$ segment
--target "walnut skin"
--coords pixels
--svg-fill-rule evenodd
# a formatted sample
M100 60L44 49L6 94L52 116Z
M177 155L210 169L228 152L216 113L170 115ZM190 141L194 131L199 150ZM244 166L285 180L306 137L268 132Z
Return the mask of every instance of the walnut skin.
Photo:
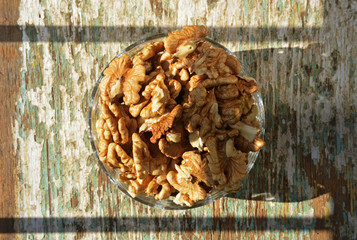
M122 164L127 167L129 168L133 166L134 162L133 158L128 155L122 148L119 144L114 143L110 143L108 149L108 153L107 160L112 166L113 167L119 166L120 168L120 164Z
M152 133L153 135L150 141L154 143L163 135L164 135L166 131L167 131L171 128L173 124L175 119L180 118L182 113L182 109L181 105L177 105L171 112L163 117L157 122L152 125Z
M200 152L196 150L197 151L188 151L183 154L182 155L183 160L180 166L182 170L183 168L187 173L188 171L191 175L196 177L199 181L203 181L206 185L210 186L214 186L214 181L212 177L212 174L208 166L208 162L207 158L202 158Z
M137 64L143 64L141 63L153 57L158 53L164 50L164 43L161 41L158 42L153 42L144 47L143 50L136 55L135 56L133 60L134 65Z
M226 184L227 180L227 179L224 173L224 170L225 164L223 163L224 159L223 160L221 156L219 156L217 148L217 139L213 137L209 137L206 142L207 149L210 154L207 157L208 161L208 165L211 171L213 180L217 181L220 185Z
M178 173L174 171L170 171L167 175L167 179L170 184L176 189L180 192L184 194L187 194L189 198L190 199L195 202L201 200L205 198L207 194L205 190L197 183L193 183L182 174Z
M227 173L226 175L227 181L227 182L223 187L222 185L217 187L217 189L222 190L228 192L235 192L239 190L241 180L243 180L246 175L247 169L247 165L248 157L247 153L243 153L235 149L234 144L232 139L231 139L226 142L226 155L228 158L227 164L225 169Z
M139 90L140 92L141 87L140 83L144 82L145 80L145 67L142 65L134 65L124 76L123 91L124 95L123 99L126 105L129 105L138 103L140 99Z
M183 153L192 149L192 148L188 140L188 134L185 130L182 124L175 124L175 126L168 131L166 135L166 140L165 138L161 138L158 143L160 151L166 156L171 158L173 159L177 159L182 156Z
M167 87L164 82L164 77L166 77L162 74L158 74L155 80L153 81L148 85L146 87L142 94L146 99L150 99L151 97L151 100L148 105L145 106L142 110L140 114L141 117L145 119L151 118L163 115L165 112L165 107L168 102L170 98L170 93Z
M208 35L209 33L207 29L203 26L186 26L179 31L175 31L168 34L168 35L169 36L164 39L164 46L166 51L171 54L176 52L177 48L181 45L185 45L190 41L197 41L202 39Z
M104 76L99 86L99 87L101 94L101 98L104 102L108 104L110 101L109 94L113 99L116 95L120 95L123 94L122 90L120 87L116 86L111 94L110 95L108 90L112 88L112 86L116 85L117 82L121 82L121 78L130 68L132 64L130 57L126 54L124 54L119 58L115 58L103 72ZM120 85L120 83L117 84Z
M147 145L146 144L140 137L137 133L133 133L132 137L133 145L133 151L134 167L136 171L137 175L137 178L141 179L145 178L149 174L151 157L150 152Z
M148 185L146 189L146 193L149 195L154 195L155 200L160 200L167 199L175 190L168 182L166 179L166 174L164 175L162 175L154 177ZM158 189L161 187L161 190Z

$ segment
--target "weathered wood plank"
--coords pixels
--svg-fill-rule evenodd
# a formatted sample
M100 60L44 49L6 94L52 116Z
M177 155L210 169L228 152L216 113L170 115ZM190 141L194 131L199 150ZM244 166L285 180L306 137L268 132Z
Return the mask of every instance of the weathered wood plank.
M14 153L15 151L13 144L14 137L12 133L13 120L15 117L15 104L18 92L20 75L18 67L21 62L21 55L18 51L19 43L4 42L0 44L0 128L0 190L1 194L0 201L0 217L12 217L16 212L17 207L15 193L16 195L16 168L18 163L17 158ZM16 24L19 14L18 8L19 4L19 1L0 1L0 25L9 25ZM11 29L13 31L1 32L1 35L5 34L9 36L16 37L20 36L20 29ZM0 232L13 227L11 221L10 221L0 225ZM7 238L4 236L0 236L0 238Z
M18 157L18 174L16 178L16 226L20 232L32 232L17 236L21 238L42 238L46 232L60 232L54 238L71 238L96 239L101 238L146 239L247 239L310 238L314 239L351 238L356 237L356 165L357 120L356 51L356 7L352 1L327 2L315 1L264 1L259 6L253 1L163 1L159 0L143 1L57 1L53 0L31 1L22 0L18 22L20 26L34 25L23 29L19 83L16 89L16 113L12 130L14 139L12 147ZM90 92L100 72L119 51L134 41L158 32L170 30L186 24L204 24L212 28L210 37L227 46L247 65L249 72L257 79L262 92L266 109L266 145L240 193L222 199L208 206L186 211L164 211L147 207L128 198L110 183L92 157L86 122ZM78 26L86 26L80 34ZM36 224L37 218L44 224ZM90 38L89 34L101 37Z

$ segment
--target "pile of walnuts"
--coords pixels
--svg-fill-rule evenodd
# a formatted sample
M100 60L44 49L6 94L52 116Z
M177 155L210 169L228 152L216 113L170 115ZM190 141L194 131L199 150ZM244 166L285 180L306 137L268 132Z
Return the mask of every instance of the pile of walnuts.
M131 195L135 196L142 193L152 196L157 200L167 199L172 196L176 204L191 206L196 202L204 199L214 189L229 192L239 191L241 180L246 176L248 156L248 151L258 151L265 143L258 136L261 130L257 117L257 109L251 94L257 90L254 80L238 76L241 70L241 65L237 59L220 48L215 48L209 42L201 40L210 32L203 26L186 26L182 30L172 32L162 41L150 43L131 59L127 54L113 60L105 70L99 87L101 117L96 123L96 128L99 138L99 152L100 160L112 167L120 170L119 180L127 184Z

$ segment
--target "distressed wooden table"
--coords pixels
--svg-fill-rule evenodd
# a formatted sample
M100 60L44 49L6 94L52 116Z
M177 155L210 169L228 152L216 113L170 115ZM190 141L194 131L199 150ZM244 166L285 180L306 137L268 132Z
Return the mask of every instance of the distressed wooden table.
M118 1L21 0L0 2L0 193L0 237L8 239L225 239L357 239L357 205L356 194L357 172L356 160L357 156L357 2L352 0L325 1L315 0L262 1L260 5L253 0L237 1L134 0ZM106 65L121 49L138 40L155 33L171 31L187 24L204 24L211 30L210 37L235 52L259 83L266 108L266 145L239 193L225 197L207 206L185 211L165 211L145 206L126 197L109 181L93 157L87 123L88 104L92 89L100 73Z

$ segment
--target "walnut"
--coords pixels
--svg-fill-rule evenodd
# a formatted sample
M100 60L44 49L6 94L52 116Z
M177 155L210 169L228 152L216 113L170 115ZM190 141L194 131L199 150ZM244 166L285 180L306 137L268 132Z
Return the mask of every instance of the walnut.
M206 53L211 49L212 45L210 42L206 41L201 41L203 42L198 43L197 48L197 53L198 53L202 54L199 56L201 56ZM198 60L200 59L196 59L196 61ZM201 61L202 63L202 60Z
M114 78L115 79L121 76L122 76L128 71L132 64L132 62L130 58L127 54L124 54L119 57L120 58L115 58L104 71L103 74L106 76L110 76Z
M207 96L207 91L204 87L200 86L199 86L195 88L186 96L188 97L184 96L183 104L182 105L184 110L184 114L183 116L184 120L186 120L190 118L195 114L199 114L199 113L201 109L200 108L206 104Z
M110 131L112 136L115 143L125 144L129 142L129 137L132 133L136 131L137 127L137 124L135 119L131 119L128 117L123 117L118 120L117 118L112 117L107 119L106 118L106 123Z
M172 79L171 79L168 84L169 89L171 98L174 99L176 99L179 95L181 91L182 86L181 85L179 81Z
M164 117L170 113L166 113L162 115L161 116L149 118L145 119L140 116L138 116L138 123L140 127L139 128L139 133L150 131L152 131L152 126L153 124L158 122Z
M185 126L186 126L186 130L190 133L192 133L197 130L199 126L201 121L202 121L201 116L197 113L195 113L187 122Z
M260 133L260 129L253 126L251 126L241 121L238 122L234 124L229 126L235 129L239 130L240 135L244 137L248 142L252 142L259 134Z
M151 72L147 75L145 76L145 80L144 84L149 83L154 79L156 78L158 74L162 73L166 73L165 72L162 66L157 66L156 69Z
M192 91L198 87L198 85L206 79L208 78L204 75L193 75L188 82L185 87L191 92Z
M243 180L247 173L247 169L248 155L247 153L243 153L235 149L233 140L229 139L226 143L226 155L228 158L227 164L225 169L226 171L227 183L223 186L218 186L217 189L222 190L228 192L235 192L239 190L240 186L240 182Z
M139 134L135 133L132 135L133 147L133 151L134 167L137 174L137 178L145 178L148 174L155 175L159 175L163 173L166 169L166 165L169 160L163 155L162 155L160 151L150 151L148 145L140 138ZM153 148L150 149L153 150Z
M170 98L167 103L165 109L166 107L167 112L171 112L178 104L174 99Z
M238 77L237 87L241 92L244 91L247 93L251 94L258 90L258 88L255 84L255 80L244 76L242 77Z
M214 89L213 89L209 91L208 90L207 95L205 101L205 103L200 110L200 113L201 117L207 117L211 110L212 106L216 103L217 103L214 92Z
M127 109L125 108L128 108L124 105L116 103L110 103L108 107L111 112L114 116L116 118L129 117L127 113Z
M221 117L219 113L218 104L215 97L214 90L208 91L208 93L204 101L205 102L204 106L199 109L198 107L193 108L194 104L189 103L183 106L186 108L191 105L191 108L185 109L183 118L186 119L185 126L188 132L192 133L197 130L199 130L199 137L205 137L209 135L214 135L216 128L222 127L222 121ZM189 100L191 100L190 97L189 95ZM191 114L193 114L191 118Z
M161 65L164 71L165 76L169 78L173 78L179 74L179 68L178 70L174 64L175 60L176 59L169 59L171 60L167 60L161 63Z
M196 68L202 64L207 64L204 62L208 62L207 59L207 55L210 53L208 52L212 50L214 51L215 50L211 49L212 45L210 42L206 41L202 41L198 43L195 51L185 58L180 61L183 61L185 63L188 68L189 72L191 73L195 72Z
M204 139L209 136L213 136L215 133L215 123L211 121L208 117L204 117L200 125L199 134L200 137Z
M120 98L123 97L124 93L123 92L123 80L122 82L119 78L117 81L115 81L114 85L111 87L109 87L110 91L109 92L109 97L111 100L111 101L116 98Z
M101 130L100 137L102 137L104 139L110 141L108 142L112 142L112 135L109 128L107 123L105 121L103 127Z
M128 117L123 117L119 119L118 124L118 130L120 134L121 140L121 144L125 144L129 142L130 140L130 138L129 138L137 129L137 124L136 120Z
M180 133L174 133L168 132L166 135L166 140L169 142L176 143L180 143L182 138L182 134Z
M220 157L217 148L217 139L214 137L208 137L207 141L206 142L206 146L209 153L207 156L208 161L208 165L211 171L213 180L217 181L220 185L224 184L228 181L224 173L224 169L225 165L224 159L222 159L221 155Z
M166 179L166 174L158 176L157 176L153 178L146 189L146 193L149 195L154 195L155 200L160 200L167 199L175 190L168 182ZM161 190L160 188L161 186Z
M136 179L136 175L130 172L121 172L118 177L118 180L128 185L129 186L131 185L131 181L137 180Z
M166 51L160 56L160 63L167 61L173 60L174 56Z
M145 73L146 71L144 66L142 65L134 65L129 71L128 70L124 76L123 89L124 96L123 99L125 104L128 105L135 104L139 102L140 98L139 92L141 88L141 83L145 82Z
M145 119L154 117L159 116L165 113L165 106L168 102L170 98L170 93L164 82L165 81L161 78L156 78L155 84L150 86L150 84L145 88L144 93L150 92L151 98L151 102L143 108L140 114L141 117ZM152 88L152 91L150 91L150 88Z
M226 85L221 85L216 87L215 90L216 97L221 100L223 100L235 98L239 96L239 90L237 86L237 84L224 84Z
M106 123L110 131L113 138L113 141L117 143L121 142L120 141L120 137L118 129L118 120L116 118L112 117L107 119L106 118Z
M113 117L113 114L109 108L108 104L106 103L101 99L100 100L100 107L101 117L104 117L102 118L107 119Z
M150 102L141 110L140 115L141 118L146 119L160 118L161 113L164 114L162 113L166 110L165 109L161 103L161 108L157 109L159 110L159 112L155 111L157 112L152 111L153 106L153 102Z
M208 88L216 87L221 85L237 83L238 79L236 76L232 75L226 75L224 76L218 76L217 78L213 79L207 79L203 81L201 83L203 87Z
M166 38L165 36L164 43L165 49L168 53L172 54L176 52L178 47L181 45L183 46L187 45L191 45L191 43L202 39L208 35L209 31L203 26L187 26L178 31L170 32ZM191 50L191 49L186 50L187 49L182 49L180 55L183 56Z
M251 109L246 113L247 114L243 116L242 119L245 122L251 122L255 120L256 120L256 118L258 114L258 109L256 105L252 105ZM259 125L256 127L260 127Z
M255 137L251 142L241 135L238 135L234 140L235 143L239 150L246 153L251 152L249 151L255 152L261 149L265 144L264 140L258 137Z
M240 92L244 92L249 94L250 95L255 92L258 88L255 84L254 80L245 80L244 78L238 77L238 81L234 84L225 85L221 85L216 88L216 95L218 99L224 100L229 99L236 98L239 96Z
M227 129L229 130L223 129L217 129L216 132L216 136L218 140L223 141L227 139L233 139L239 135L239 130L235 129Z
M150 99L152 97L152 93L153 91L157 86L158 85L165 80L165 75L163 73L159 73L155 75L155 79L152 81L147 85L142 93L142 96L146 98L146 99Z
M142 179L130 180L128 191L128 192L131 196L135 197L140 193L144 191L146 191L145 190L152 179L154 177L150 175L147 175L146 177Z
M241 71L241 65L240 63L234 56L227 54L227 59L226 57L225 65L227 65L230 69L231 70L233 75L238 75Z
M234 124L241 120L242 115L246 115L250 112L254 102L254 100L251 95L248 94L244 92L240 94L238 98L233 99L229 99L223 100L218 102L219 106L219 109L221 113L222 120L232 127Z
M214 102L211 106L211 107L209 111L209 118L214 124L216 128L221 128L222 126L222 119L219 113L218 103L216 102Z
M133 145L133 151L134 167L136 171L137 178L142 179L146 178L149 173L150 169L150 165L151 157L150 152L147 145L146 144L140 137L137 133L133 133L132 137Z
M165 156L175 159L179 158L185 150L181 145L182 144L178 143L169 142L165 139L163 138L161 139L160 139L158 144L161 151Z
M133 166L134 162L133 158L128 155L119 144L114 143L110 143L108 147L108 151L107 160L111 165L113 167L120 167L121 164L129 168L130 168Z
M183 154L182 155L183 160L180 166L181 169L184 169L184 171L195 177L200 181L203 181L206 185L210 186L214 185L214 180L213 180L211 172L208 166L208 162L207 158L202 158L200 152L196 150L197 151L188 151Z
M107 162L106 156L108 149L108 148L110 141L109 141L105 139L100 139L98 145L98 151L99 157L102 162Z
M152 42L143 48L141 52L140 52L134 56L133 61L134 65L137 64L141 64L145 61L153 57L159 53L160 52L164 50L164 43L161 41L157 42Z
M188 194L184 194L180 192L176 195L176 196L174 200L173 200L175 204L180 205L185 205L191 207L194 203L190 198Z
M176 124L173 128L168 131L166 135L166 140L165 138L161 138L158 143L160 151L166 156L171 158L176 159L182 156L183 153L192 149L192 148L188 140L188 134L185 130L182 124Z
M101 138L103 134L104 129L105 119L101 116L96 122L96 130L98 134L99 138Z
M162 175L167 169L167 165L169 161L169 159L163 154L158 150L153 151L151 150L152 158L151 162L150 163L150 174L155 176L160 175ZM159 147L155 146L155 150L156 149Z
M105 123L105 119L101 117L101 118L97 120L96 125L96 130L98 134L99 141L98 146L98 151L99 157L102 162L106 162L106 158L110 141L111 135L109 137L105 135L106 130L104 128Z
M226 108L222 108L221 110L221 114L223 121L229 125L231 125L239 121L241 117L242 113L242 111L239 106L240 105L235 105L238 107Z
M187 174L183 173L182 171L178 173L179 172L174 171L170 171L167 175L167 179L168 181L175 189L184 194L187 194L190 200L194 202L201 200L205 198L207 194L205 190L197 183L199 182L192 183L190 178L191 177L187 178ZM179 168L180 167L176 165L178 170Z
M176 53L174 55L175 57L182 58L186 57L188 55L193 52L196 48L196 42L194 41L189 41L184 44L180 45L177 49Z
M120 78L129 70L132 64L130 57L126 54L124 54L119 58L115 58L104 71L103 73L104 77L103 77L99 86L99 87L101 94L101 99L108 104L110 102L110 98L114 98L116 95L120 95L123 94L122 90L120 87L116 86L114 91L109 94L111 89L113 85L116 85L119 81L120 83Z
M109 141L110 143L112 139L112 136L109 130L105 129L103 135L105 140Z
M224 64L227 58L227 54L223 49L219 48L211 48L205 47L204 50L203 54L199 54L200 58L193 64L191 72L195 72L196 74L201 75L206 74L210 78L216 78L218 77L220 72L219 70ZM223 74L225 71L220 70ZM200 48L197 49L200 50Z
M204 142L202 137L200 137L200 132L197 130L189 134L189 141L191 145L191 146L201 151L203 151L204 146Z
M176 61L176 58L173 62L172 60L170 67L172 67L172 69L181 70L181 69L185 69L189 66L186 65L187 62L181 59L181 60ZM179 72L178 70L177 72Z
M179 73L180 79L182 81L186 81L190 79L189 72L185 69L181 69Z
M148 104L149 100L150 99L143 98L143 96L137 104L134 104L130 105L129 110L130 113L134 118L139 116L140 114L140 113L144 107Z
M180 118L182 113L182 109L181 105L176 105L176 107L168 114L162 117L159 121L152 124L152 126L151 130L153 135L151 139L149 140L153 143L157 143L155 142L167 131L171 128L174 122L174 120Z
M161 186L161 190L156 194L155 195L155 200L160 200L167 199L172 193L176 191L168 182L169 181L165 181L160 184Z
M148 185L145 191L147 195L149 195L150 196L158 193L158 188L159 190L160 185L157 181L157 176L153 178Z

